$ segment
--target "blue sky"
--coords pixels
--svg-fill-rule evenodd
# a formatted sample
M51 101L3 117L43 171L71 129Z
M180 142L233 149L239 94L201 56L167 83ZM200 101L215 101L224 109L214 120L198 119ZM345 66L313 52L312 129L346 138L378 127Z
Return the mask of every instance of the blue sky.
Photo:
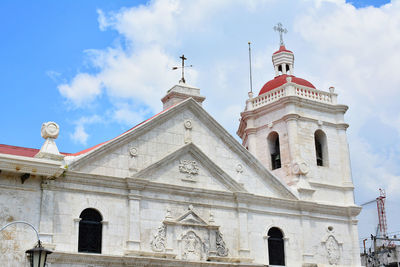
M103 48L109 45L119 36L116 31L99 31L97 9L108 11L118 10L124 6L135 6L145 1L103 1L99 0L71 1L0 1L0 31L2 37L0 55L1 91L4 98L14 101L5 101L0 109L2 114L9 114L1 119L8 129L21 128L16 131L9 130L0 132L0 143L29 147L40 148L42 141L39 133L41 123L45 120L52 120L58 122L62 128L72 127L73 118L77 117L83 111L70 108L56 88L59 82L70 80L77 72L90 70L85 63L85 49ZM100 134L93 137L88 145L97 143L118 134L128 127L124 126L93 129ZM62 130L58 141L61 151L78 151L85 147L72 141L65 130ZM98 106L107 105L107 99L102 99Z
M363 203L377 196L379 187L387 189L389 232L400 231L397 227L400 183L400 120L398 104L400 79L398 73L400 59L397 53L400 42L399 1L346 1L342 0L322 1L280 1L274 0L258 1L199 1L192 5L179 1L156 0L151 2L122 0L48 1L15 1L0 1L0 72L2 97L0 143L19 146L39 148L43 142L40 133L41 124L46 121L56 121L60 126L60 135L56 142L62 152L76 152L114 137L162 109L160 99L169 88L180 79L179 73L171 71L170 67L179 63L179 57L183 52L194 66L187 74L188 82L199 87L207 98L204 106L234 137L240 112L243 108L248 91L247 41L253 42L254 84L255 91L273 76L270 55L278 46L278 37L271 29L280 20L290 31L285 37L286 46L296 54L295 74L310 81L319 88L325 90L332 85L336 86L340 102L350 106L346 119L350 126L348 133L357 203ZM368 206L361 215L360 236L368 236L376 219L374 206Z

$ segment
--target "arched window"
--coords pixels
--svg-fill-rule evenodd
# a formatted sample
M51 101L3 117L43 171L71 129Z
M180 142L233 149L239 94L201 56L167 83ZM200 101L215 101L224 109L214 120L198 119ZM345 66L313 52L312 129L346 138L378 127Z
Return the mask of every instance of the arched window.
M316 156L316 160L317 166L327 166L328 164L328 158L327 139L325 133L321 130L316 130L314 134L315 146Z
M279 143L279 136L277 132L274 132L270 133L267 139L268 139L268 142L271 159L271 168L272 170L276 169L281 168L280 146Z
M285 265L284 243L283 236L281 230L275 227L272 227L268 232L268 249L269 261L269 265Z
M79 229L78 248L78 252L95 253L101 253L102 233L102 217L100 213L94 209L88 208L83 211L80 215Z

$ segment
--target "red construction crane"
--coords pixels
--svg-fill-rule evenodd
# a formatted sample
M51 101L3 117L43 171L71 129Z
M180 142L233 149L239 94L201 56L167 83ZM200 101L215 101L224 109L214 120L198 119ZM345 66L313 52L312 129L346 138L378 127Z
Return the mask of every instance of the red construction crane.
M385 201L386 195L384 190L383 189L379 189L380 193L380 196L376 198L377 208L378 214L379 224L378 224L380 232L383 237L387 237L387 224L385 206Z
M387 224L385 207L385 203L386 195L384 190L380 188L379 190L380 194L380 196L375 199L362 204L360 206L364 206L371 203L376 202L377 206L378 218L378 229L379 233L377 233L377 236L380 236L384 238L387 237Z

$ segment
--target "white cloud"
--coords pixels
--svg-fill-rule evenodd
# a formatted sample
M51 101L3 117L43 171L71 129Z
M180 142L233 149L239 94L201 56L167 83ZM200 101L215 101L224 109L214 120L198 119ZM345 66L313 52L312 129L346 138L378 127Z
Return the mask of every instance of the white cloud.
M46 75L55 82L59 82L60 77L61 75L62 74L58 72L53 70L48 70L47 72L46 70Z
M104 121L100 116L96 115L92 115L92 116L85 117L87 116L81 117L81 118L74 122L75 126L74 132L70 134L70 138L72 139L74 143L80 144L86 146L89 138L90 137L85 128L86 125L104 122Z
M86 145L89 136L85 130L84 125L77 125L75 128L74 132L70 135L70 137L74 142L79 144Z
M117 108L113 111L112 118L122 124L128 125L131 126L135 125L147 119L146 115L152 114L148 111L150 110L143 109L137 110L132 110L132 106L129 104L125 103L117 104Z
M96 76L85 73L78 73L69 84L62 84L58 86L58 91L59 89L60 94L72 102L75 106L79 107L92 101L96 98L95 97L101 94L101 82Z

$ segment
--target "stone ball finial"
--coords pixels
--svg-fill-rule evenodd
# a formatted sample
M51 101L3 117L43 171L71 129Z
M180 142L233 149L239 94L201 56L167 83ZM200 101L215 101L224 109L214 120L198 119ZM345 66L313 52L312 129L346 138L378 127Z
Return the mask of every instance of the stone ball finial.
M58 137L59 133L59 127L57 123L53 122L46 122L42 124L41 131L41 135L44 139L51 138L55 139Z

